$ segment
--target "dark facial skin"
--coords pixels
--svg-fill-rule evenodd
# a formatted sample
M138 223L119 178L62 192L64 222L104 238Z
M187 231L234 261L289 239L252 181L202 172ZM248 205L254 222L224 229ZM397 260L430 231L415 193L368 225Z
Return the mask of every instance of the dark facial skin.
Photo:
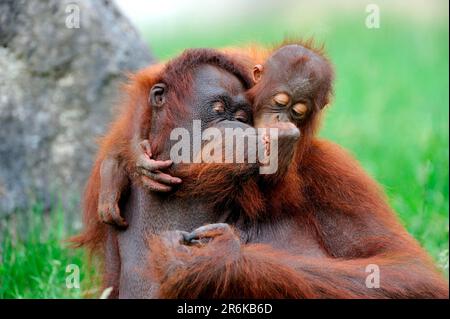
M117 243L110 246L117 247L117 251L108 252L107 265L120 265L120 278L117 278L120 298L150 298L155 297L156 289L152 278L144 277L142 270L148 269L147 260L150 252L147 240L154 234L158 234L167 230L181 229L189 232L205 224L222 222L228 218L229 211L218 212L212 211L207 198L187 198L180 199L159 193L149 192L141 186L133 183L131 187L129 196L121 208L123 215L130 225L125 232L116 232ZM192 121L196 119L201 120L204 128L212 126L241 127L245 129L248 125L238 121L244 112L250 119L250 106L244 95L244 88L238 79L231 74L216 67L206 65L198 67L193 74L192 90L186 95L186 101L182 101L189 113L180 122L175 123L176 127L183 127L192 132ZM164 108L171 108L172 103L168 86L158 84L151 90L150 97L151 103L157 103L154 112L152 134L159 134L164 127ZM166 139L164 150L160 155L165 157L170 148L170 141Z
M272 128L278 128L278 152L279 168L276 176L282 176L289 167L294 156L297 141L300 137L302 128L322 105L317 105L319 95L323 92L328 93L328 88L325 88L329 65L324 59L312 51L299 45L287 45L277 50L267 61L264 66L256 65L253 71L255 85L250 91L254 106L254 121L255 127ZM265 141L269 146L271 138L266 137Z
M199 107L193 108L193 119L202 119L203 129L207 126L213 126L218 123L224 121L239 121L243 123L250 124L252 117L250 104L245 95L244 88L241 83L236 77L229 73L222 71L216 67L207 65L198 69L196 73L191 104ZM239 126L239 123L229 123L233 126Z
M310 50L298 45L287 45L277 50L268 60L264 66L256 66L254 70L254 77L257 82L256 86L260 87L254 101L256 110L255 119L255 126L260 127L272 126L281 123L291 123L300 128L302 122L306 120L316 107L316 103L317 96L320 92L325 78L327 65L323 58Z
M185 102L186 108L191 113L188 115L184 115L180 120L177 126L186 128L193 135L193 120L200 120L202 125L201 128L202 131L208 127L213 127L223 128L227 127L234 128L240 127L244 129L252 124L252 108L245 94L245 90L241 82L233 75L214 66L208 65L199 66L194 72L192 87L190 96ZM161 133L164 128L165 122L161 118L165 116L164 112L165 104L170 105L166 100L170 98L164 83L158 83L151 89L150 98L152 105L159 105L153 109L152 126L150 140L155 140ZM172 145L177 142L168 140L160 157L167 159Z

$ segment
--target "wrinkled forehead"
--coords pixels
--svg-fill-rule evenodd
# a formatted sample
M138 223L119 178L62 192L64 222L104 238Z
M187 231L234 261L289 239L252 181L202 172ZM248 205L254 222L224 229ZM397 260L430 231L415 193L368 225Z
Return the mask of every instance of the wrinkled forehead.
M194 95L215 94L227 94L236 95L241 93L245 91L245 89L239 78L227 71L218 67L210 65L201 65L196 68L193 72L193 76L192 91Z

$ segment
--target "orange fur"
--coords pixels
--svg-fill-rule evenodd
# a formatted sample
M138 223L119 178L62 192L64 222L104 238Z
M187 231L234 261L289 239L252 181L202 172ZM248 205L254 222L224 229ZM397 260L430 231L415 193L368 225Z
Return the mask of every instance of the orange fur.
M183 299L202 298L240 299L245 298L259 299L270 298L340 298L444 298L448 296L448 288L439 275L428 271L427 265L422 263L419 257L401 253L358 259L337 259L294 256L265 244L254 244L244 245L241 249L236 248L230 254L230 247L236 239L225 236L215 239L204 247L192 247L189 252L181 250L175 251L174 256L167 256L167 246L157 239L150 240L149 244L158 258L151 258L153 275L161 284L158 298L179 298ZM367 275L366 266L370 264L378 265L382 271L381 288L366 288L365 283ZM167 276L167 266L173 259L183 260L184 264L176 264L171 269L170 276ZM409 266L405 272L405 264Z
M151 126L151 107L148 103L148 97L149 89L158 82L163 82L167 84L169 93L170 107L165 108L162 126L164 128L152 142L152 152L155 159L159 154L161 148L168 139L172 129L186 113L184 102L192 86L192 70L200 64L212 64L233 74L242 81L245 87L249 87L251 83L243 65L214 50L207 49L197 50L185 50L180 57L163 64L154 65L129 76L129 82L123 88L125 96L120 108L120 112L111 125L106 135L100 139L99 148L83 197L83 218L84 228L81 234L70 239L74 247L86 247L90 253L98 256L102 261L105 257L107 245L110 245L107 240L109 227L99 219L98 212L100 181L100 167L105 158L112 156L120 162L133 183L140 183L139 176L135 169L137 149L141 140L149 137ZM113 275L105 273L104 282Z
M296 221L314 232L317 241L326 253L324 257L303 256L289 253L291 243L284 243L285 249L275 249L272 245L279 243L280 235L275 229L271 234L272 244L240 243L237 234L225 234L200 247L190 247L187 251L168 246L156 237L148 241L153 253L150 257L151 274L161 282L159 298L448 298L448 284L433 264L431 259L401 225L388 205L378 186L346 152L336 145L325 141L313 140L311 147L304 155L298 169L300 180L300 193L295 193L299 186L290 189L296 196L283 198L266 196L272 202L282 201L282 205L276 208L289 215L291 227L295 227ZM365 283L368 274L365 268L371 264L377 265L380 270L380 288L366 288ZM279 212L271 211L275 215L253 223L271 220L274 224ZM299 249L307 249L308 243L300 244ZM287 201L297 200L292 204Z
M120 107L120 112L116 118L111 124L107 134L100 139L99 144L99 149L89 178L87 183L83 197L83 217L84 229L81 234L72 238L71 242L77 247L85 246L92 253L98 252L102 256L106 239L107 225L101 222L98 216L98 206L100 183L100 166L103 160L108 156L118 156L121 161L125 163L129 172L133 172L135 160L134 155L137 141L141 135L146 133L141 132L142 127L148 127L148 125L143 123L151 121L151 113L146 101L148 88L159 81L160 73L165 65L158 64L149 67L135 74L129 75L129 83L122 88L125 93L124 99Z
M257 235L263 225L271 225L266 230L265 244L256 243L242 244L233 233L217 237L203 247L191 247L188 253L168 246L158 237L153 237L149 244L152 250L150 275L160 281L159 297L170 298L400 298L429 297L448 298L448 285L436 269L429 257L398 221L378 186L363 170L356 161L338 146L314 138L321 112L315 112L302 129L302 136L298 143L293 164L289 167L286 177L268 187L254 176L254 168L243 165L211 165L207 167L201 165L189 168L180 167L179 172L188 186L181 188L178 196L210 196L212 205L237 206ZM123 110L101 143L100 150L85 191L84 210L85 232L74 240L77 244L86 246L94 251L101 252L106 244L105 238L106 226L100 223L97 216L99 165L104 157L112 151L117 152L131 171L133 164L133 140L136 130L142 130L142 119L149 123L149 116L145 116L140 106L147 97L146 90L153 83L160 80L162 66L156 66L135 75L128 90L130 98L124 105ZM292 253L292 248L300 252L309 248L309 242L279 242L283 234L277 227L282 220L288 220L286 231L299 229L312 233L324 256L306 256ZM264 62L271 50L250 47L245 49L224 49L226 53L248 65ZM368 264L377 264L381 270L381 289L369 289L364 286L366 275L365 268ZM189 81L179 84L178 92L185 95L189 88ZM179 65L171 65L178 72L185 70ZM317 53L322 54L321 49L315 49Z
M256 239L265 225L270 224L263 237L266 244L252 243L241 243L236 233L227 233L220 235L201 247L189 246L185 249L168 246L162 239L154 238L149 242L153 254L149 256L152 276L160 281L159 298L448 298L448 285L427 254L407 232L398 220L377 183L370 178L353 158L337 145L314 138L320 118L320 110L328 103L332 90L331 85L325 85L322 94L316 97L317 108L300 127L302 134L296 149L295 157L285 176L276 184L265 185L260 179L252 176L252 171L242 166L210 165L191 167L183 176L198 181L185 190L185 194L202 194L205 190L213 203L225 203L229 200L235 200L243 206L241 211L249 220L246 233ZM312 233L324 256L303 256L301 252L313 247L310 242L281 242L284 234L275 226L287 218L288 224L283 230L303 233ZM380 269L380 288L368 288L365 283L368 275L365 267L375 263ZM244 59L241 54L246 54L251 61L252 50L228 50L231 55ZM315 49L311 41L300 43L323 57L323 48ZM253 64L259 63L267 57L267 51L263 50L260 55L256 54ZM260 93L252 88L249 93L252 98ZM331 72L326 75L331 80L333 76ZM244 203L244 197L251 203ZM238 185L234 193L232 187Z

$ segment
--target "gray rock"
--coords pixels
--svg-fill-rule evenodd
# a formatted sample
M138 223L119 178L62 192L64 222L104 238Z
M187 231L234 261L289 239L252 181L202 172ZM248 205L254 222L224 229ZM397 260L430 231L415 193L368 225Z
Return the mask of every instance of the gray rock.
M153 61L148 49L132 26L111 1L78 0L74 1L48 0L0 0L0 216L28 207L31 203L40 202L49 208L56 203L69 207L77 207L81 191L87 178L97 146L96 137L105 131L106 126L116 110L114 106L120 96L118 89L127 71L133 71L149 64ZM79 28L72 28L76 22L74 15L79 7Z

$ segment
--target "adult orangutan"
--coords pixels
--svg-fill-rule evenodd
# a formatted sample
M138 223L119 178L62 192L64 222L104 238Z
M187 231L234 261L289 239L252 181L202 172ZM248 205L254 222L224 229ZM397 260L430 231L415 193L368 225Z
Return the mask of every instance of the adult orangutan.
M173 128L183 128L191 135L195 134L193 120L201 120L201 133L207 128L214 127L223 130L227 128L252 128L246 122L251 121L251 107L244 94L252 83L250 76L245 67L238 62L215 50L201 49L188 50L179 57L164 65L142 71L133 78L128 90L130 97L124 111L118 118L104 139L86 189L85 197L84 218L86 226L84 233L73 240L92 249L103 257L105 264L105 286L111 286L115 288L113 295L125 298L140 297L156 297L157 284L142 271L147 268L146 261L150 252L146 243L150 235L167 230L179 229L192 230L203 224L225 221L232 210L223 209L218 212L211 207L209 198L200 196L188 199L148 191L145 182L134 170L142 155L140 147L141 137L145 135L153 142L151 152L157 160L168 158L171 149L175 142L169 138ZM102 171L121 172L120 176L109 176L109 182L126 181L124 175L129 176L131 180L127 196L122 196L119 208L128 224L126 231L104 224L97 214L101 184L108 180L101 177ZM219 101L226 101L222 109L216 109ZM142 123L152 123L149 129L143 129ZM247 180L242 175L242 184ZM111 167L104 171L105 165ZM238 179L240 174L233 173ZM257 164L250 165L257 169ZM192 136L193 141L198 136ZM147 163L153 163L147 158Z
M320 51L302 46L289 46L272 56L264 67L260 81L248 94L253 101L255 122L261 126L291 127L289 122L299 128L301 135L296 147L290 147L294 152L284 152L295 138L290 138L280 152L282 158L279 173L270 177L258 175L254 165L201 164L175 167L171 173L184 179L183 186L172 195L150 194L134 182L129 195L122 203L124 216L131 226L125 231L109 229L109 239L105 241L106 228L88 214L86 219L96 226L89 228L81 242L97 246L106 241L106 262L113 282L120 281L120 297L227 297L268 298L291 297L297 298L408 297L448 297L448 287L427 256L397 221L377 186L347 154L335 145L313 138L321 110L328 102L332 79L331 67ZM141 124L140 118L151 120L152 126L149 136L157 159L167 159L168 130L188 119L201 118L195 110L209 103L211 109L217 109L217 100L204 97L213 91L208 86L215 78L223 78L223 74L206 71L204 64L214 64L215 58L206 63L190 64L186 54L158 72L155 82L142 74L135 79L131 101L144 101L150 90L151 102L164 101L166 113L161 118L170 127L162 133L156 131L161 124L152 117L134 117L136 106L122 114L123 128L132 131L133 123ZM88 187L86 204L96 213L95 185L98 189L99 167L98 162ZM380 288L367 288L365 267L372 264L379 267L381 278ZM174 231L151 237L148 250L143 242L149 235L173 228L188 231L204 223L210 224L190 233ZM121 162L131 171L136 166L133 150L125 152ZM226 69L231 74L240 74L241 83L247 83L244 69ZM162 83L163 94L152 98L154 82ZM237 66L236 56L230 54L230 58L220 57ZM261 67L256 67L255 79L260 80ZM119 145L134 145L128 140L120 141ZM168 87L176 90L178 96L174 103L174 93ZM148 273L142 272L147 265L150 269ZM207 200L214 205L207 205L201 200ZM150 264L144 262L148 253ZM227 223L211 224L219 220ZM229 225L238 231L238 237ZM142 180L133 176L133 181Z

